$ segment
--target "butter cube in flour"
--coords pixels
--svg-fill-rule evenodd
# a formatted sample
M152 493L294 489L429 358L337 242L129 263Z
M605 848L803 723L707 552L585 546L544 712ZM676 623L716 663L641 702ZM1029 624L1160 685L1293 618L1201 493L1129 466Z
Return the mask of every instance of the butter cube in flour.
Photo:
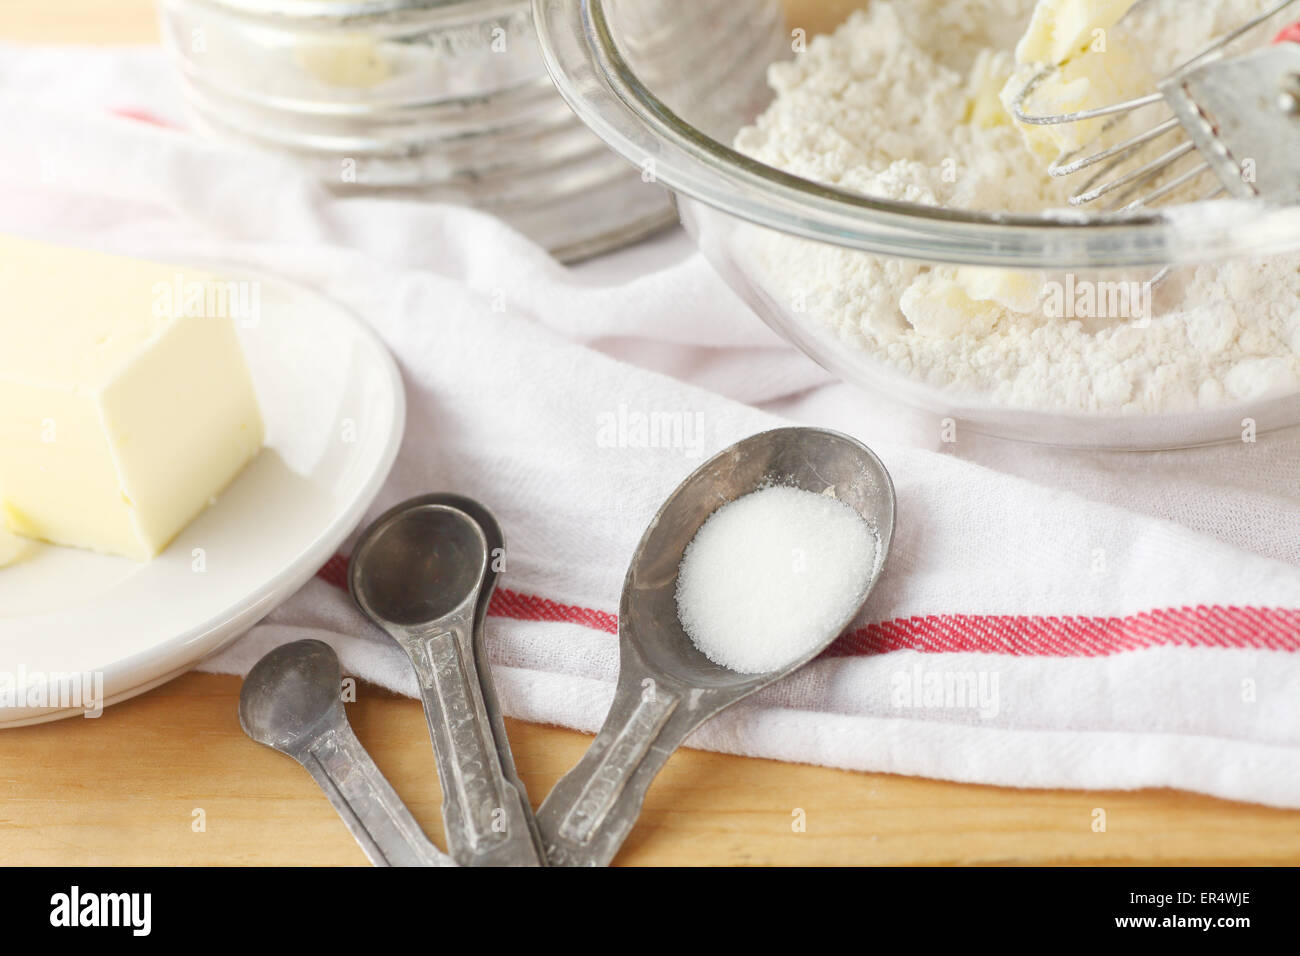
M143 559L156 555L235 477L263 443L263 425L231 313L252 298L238 294L239 285L178 267L0 236L0 524L16 535Z
M1120 21L1139 0L1040 0L1033 12L1029 26L1016 47L1017 63L1059 64L1077 56L1094 44L1100 34Z
M1146 68L1142 48L1128 49L1120 36L1107 36L1107 32L1124 18L1137 0L1039 0L1027 30L1016 48L1016 61L1020 66L1003 88L1002 100L1009 113L1016 95L1045 64L1058 67L1039 82L1025 105L1031 115L1068 114L1112 105L1153 89L1156 81ZM1091 143L1105 129L1105 118L1051 125L1019 124L1027 144L1039 157L1048 162Z

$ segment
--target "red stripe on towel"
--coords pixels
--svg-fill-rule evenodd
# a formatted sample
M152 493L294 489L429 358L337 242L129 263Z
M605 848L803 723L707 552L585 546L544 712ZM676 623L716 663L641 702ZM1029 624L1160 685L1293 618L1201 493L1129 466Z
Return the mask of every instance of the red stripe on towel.
M1124 617L963 615L927 615L882 622L842 635L826 653L833 656L865 655L907 648L930 653L968 652L997 653L1013 656L1092 657L1163 646L1235 648L1300 651L1300 609L1203 606L1152 610Z
M129 119L166 129L180 129L175 124L154 115L144 110L124 107L111 109L110 113L121 118Z
M1300 652L1300 609L1206 606L1155 610L1122 617L938 614L890 620L845 633L826 652L826 656L859 656L908 649L929 653L980 652L1013 656L1094 657L1163 646L1237 648ZM488 609L490 616L529 621L572 623L613 634L617 632L617 615L498 587ZM317 574L335 587L347 588L347 558L336 554Z

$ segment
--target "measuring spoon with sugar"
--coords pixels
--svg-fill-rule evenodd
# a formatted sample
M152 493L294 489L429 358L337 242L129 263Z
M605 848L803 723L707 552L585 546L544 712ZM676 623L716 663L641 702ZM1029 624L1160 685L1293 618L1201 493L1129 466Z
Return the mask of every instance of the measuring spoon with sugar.
M895 499L892 481L882 463L867 447L843 434L815 428L784 428L757 434L728 448L701 466L674 491L651 521L636 550L625 579L619 614L620 667L614 702L601 730L577 765L552 790L538 811L537 821L550 865L608 865L631 830L654 777L685 738L706 720L736 702L800 668L828 646L855 617L876 583L887 555L894 527ZM693 644L679 620L676 598L678 571L686 549L704 523L722 506L769 486L786 486L836 497L863 517L876 541L876 560L856 606L814 647L785 666L760 674L738 673L710 660Z
M443 792L443 814L449 852L463 866L545 866L531 806L515 768L487 662L483 630L487 606L497 578L496 558L503 553L504 539L497 521L485 507L464 496L435 493L410 499L385 512L363 533L349 564L349 588L360 610L403 648L416 672Z

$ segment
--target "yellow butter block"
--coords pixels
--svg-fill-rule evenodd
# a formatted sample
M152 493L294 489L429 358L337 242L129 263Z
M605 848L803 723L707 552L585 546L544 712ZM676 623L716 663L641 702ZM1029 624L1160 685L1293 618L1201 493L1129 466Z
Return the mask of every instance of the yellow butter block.
M171 266L0 236L0 514L10 533L144 560L156 554L230 482L263 444L263 424L235 328L235 313L261 305L256 284L232 282Z

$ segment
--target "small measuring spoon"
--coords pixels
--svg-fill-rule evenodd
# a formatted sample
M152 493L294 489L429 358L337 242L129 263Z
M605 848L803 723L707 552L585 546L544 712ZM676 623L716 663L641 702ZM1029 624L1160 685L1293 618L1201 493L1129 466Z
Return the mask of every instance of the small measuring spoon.
M854 508L869 523L878 541L876 564L863 595L863 603L878 578L892 538L895 510L893 483L879 459L864 445L839 433L813 428L783 428L756 435L730 447L704 464L675 490L649 524L630 563L620 605L620 670L613 705L600 731L581 761L557 783L538 810L537 819L550 865L608 865L633 827L651 782L671 754L694 729L719 711L794 671L816 656L854 619L861 605L848 614L822 645L780 670L755 675L738 673L708 660L694 645L681 626L676 607L676 577L684 551L703 523L722 505L769 485L784 485L834 496Z
M341 702L341 672L337 656L327 643L315 640L302 640L274 648L252 668L241 688L239 711L241 727L250 738L296 759L319 784L371 862L378 866L454 866L453 861L432 844L352 732Z
M486 507L458 495L436 494L409 499L384 513L363 534L350 560L349 587L358 607L402 647L416 671L444 795L443 813L449 851L460 865L545 865L535 821L511 756L484 649L483 622L497 575L494 565L504 543L499 526Z

